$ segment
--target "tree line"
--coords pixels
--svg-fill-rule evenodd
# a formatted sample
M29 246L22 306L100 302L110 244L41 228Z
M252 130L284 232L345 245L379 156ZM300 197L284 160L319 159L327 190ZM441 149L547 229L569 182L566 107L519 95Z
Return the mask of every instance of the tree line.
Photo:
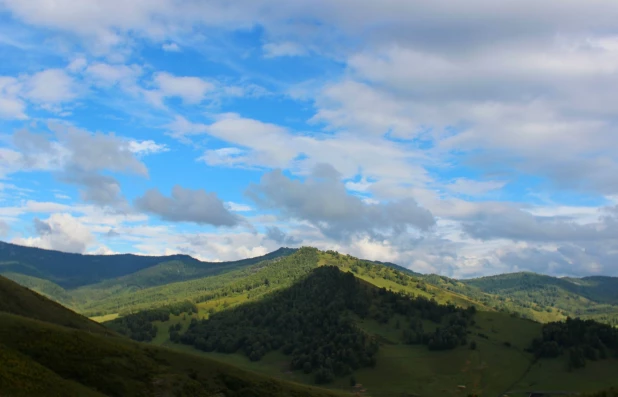
M573 319L569 317L564 321L548 323L543 326L541 337L534 339L529 350L535 354L537 358L552 358L567 355L569 369L577 369L585 366L588 359L594 361L618 356L618 329L606 324L599 323L593 320Z
M197 306L193 303L189 301L186 301L164 306L160 308L145 310L124 316L105 323L105 325L117 332L134 340L142 342L150 342L157 336L157 328L152 322L159 321L163 322L168 321L171 315L179 315L182 313L186 313L190 314L199 312Z

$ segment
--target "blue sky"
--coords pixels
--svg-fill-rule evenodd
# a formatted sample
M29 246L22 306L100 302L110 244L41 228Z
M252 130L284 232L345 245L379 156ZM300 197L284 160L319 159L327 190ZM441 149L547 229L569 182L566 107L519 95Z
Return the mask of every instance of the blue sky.
M263 254L283 246L309 245L396 263L418 271L465 277L526 270L559 275L618 275L618 141L616 100L618 89L618 6L614 1L578 2L518 0L497 3L485 0L454 4L445 0L333 1L244 0L230 4L209 0L86 0L82 1L0 0L0 238L14 243L72 252L108 254L130 252L148 255L186 253L205 260L230 260Z

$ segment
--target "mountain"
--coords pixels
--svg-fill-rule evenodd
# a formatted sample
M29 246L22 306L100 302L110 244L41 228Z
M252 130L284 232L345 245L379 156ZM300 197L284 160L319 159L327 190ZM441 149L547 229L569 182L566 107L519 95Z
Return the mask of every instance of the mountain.
M486 287L434 275L421 275L385 264L363 260L333 251L322 252L314 248L304 247L291 253L273 258L252 260L223 271L180 281L174 278L175 265L159 264L122 276L75 288L64 288L23 275L23 282L33 282L70 301L84 315L103 315L99 320L111 330L107 337L62 326L61 329L132 346L138 353L127 353L121 357L143 356L144 345L157 352L140 365L155 365L159 375L171 380L172 388L191 384L191 368L177 369L180 364L194 360L210 370L197 378L207 384L220 384L211 372L225 363L232 365L224 371L240 371L236 378L247 379L246 370L277 381L301 383L310 386L316 383L335 392L354 393L370 397L459 395L464 385L466 394L496 396L519 390L564 390L588 392L611 386L618 367L618 360L612 358L613 334L595 322L553 322L544 324L521 317L537 318L546 313L557 317L542 319L546 322L565 318L557 309L550 313L531 301L526 302L484 291ZM148 389L151 383L170 385L148 369L149 380L133 378L125 359L117 359L113 369L98 368L106 376L105 384L124 384L126 390ZM61 372L60 378L91 390L96 387L71 372ZM35 351L23 350L29 342L14 351L30 360ZM67 341L58 335L58 346L71 350L83 348L66 346ZM18 336L0 333L0 345ZM17 328L29 329L26 324L18 324L9 331L18 335ZM547 335L555 335L560 343L542 339ZM48 349L56 356L60 351L39 345L36 350ZM128 341L122 335L150 344L146 345ZM53 363L34 360L48 370ZM574 340L557 336L565 333L575 335ZM109 346L101 350L114 358ZM590 280L587 284L603 282Z
M254 274L258 281L270 267L268 280L263 279L261 287L267 290L250 296L252 290L240 280L225 293L213 293L206 299L195 304L198 311L196 317L180 313L151 323L157 331L151 342L185 352L190 351L263 374L310 385L317 383L330 389L350 392L364 390L363 395L375 397L459 395L464 386L467 394L481 396L501 396L519 390L566 390L576 392L594 391L613 384L618 365L615 339L597 323L573 323L572 329L584 329L572 344L553 345L542 337L563 332L562 323L542 324L507 313L476 305L452 292L439 289L415 277L391 268L343 255L303 247L295 254L265 266ZM136 313L108 323L114 329L120 326L139 327L146 315ZM587 351L593 349L596 356L580 356L582 366L569 370L571 351ZM595 335L599 335L607 347L604 359L599 350L585 343ZM362 384L359 388L350 387L352 383Z
M618 278L610 277L560 278L526 272L520 272L461 281L465 285L473 287L487 294L500 297L503 302L510 302L512 307L519 307L523 309L528 309L532 308L549 313L555 313L564 316L591 318L618 326Z
M166 264L181 264L186 271L179 273L185 279L213 274L265 260L287 255L295 251L293 249L283 248L260 257L228 262L203 262L186 255L154 256L145 256L129 254L109 255L86 255L54 251L0 242L0 274L13 273L50 281L64 289L69 289L117 278L136 273L159 265L165 272ZM151 271L148 276L156 279L156 271ZM150 283L157 282L151 279ZM165 282L171 281L166 278Z
M100 326L0 276L0 371L0 396L79 396L92 397L115 396L275 396L320 397L337 396L337 393L277 380L252 373L213 360L134 342L105 330Z
M90 316L120 315L185 300L202 301L212 295L226 294L235 297L226 301L225 305L234 304L243 294L252 296L290 285L293 280L289 272L280 280L275 268L285 268L290 262L286 259L298 250L283 248L263 256L236 261L211 263L199 261L186 255L176 255L164 257L148 257L133 255L119 255L101 256L70 254L4 243L0 243L0 274L5 276L83 314ZM517 273L466 280L458 280L436 275L423 275L389 262L367 261L333 251L318 253L317 259L300 265L296 277L328 262L340 262L359 277L383 286L399 289L403 288L408 292L433 297L441 303L451 302L462 306L475 305L482 309L514 312L523 317L542 322L554 321L572 317L590 318L614 325L618 324L618 278L606 277L559 278L531 273ZM264 283L265 277L277 282L268 285ZM408 280L409 285L401 286L401 280Z

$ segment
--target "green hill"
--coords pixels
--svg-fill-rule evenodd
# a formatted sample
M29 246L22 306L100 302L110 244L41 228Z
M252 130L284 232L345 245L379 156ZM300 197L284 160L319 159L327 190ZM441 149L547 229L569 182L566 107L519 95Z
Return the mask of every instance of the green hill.
M302 248L296 255L317 256L324 266L315 268L289 286L211 313L205 313L199 303L201 321L186 315L171 316L167 321L154 321L159 333L152 343L184 351L191 351L276 378L311 384L326 382L326 388L351 392L351 381L362 384L363 395L372 397L414 395L429 396L462 395L462 385L469 394L487 396L500 396L507 392L522 390L567 390L575 392L588 392L611 386L614 381L613 373L618 370L618 361L610 354L605 359L587 360L585 366L575 369L569 367L570 347L560 348L560 353L552 357L538 356L533 348L535 340L546 334L542 324L502 312L477 311L440 304L425 291L418 295L405 292L405 288L416 288L404 278L399 280L401 290L377 287L372 281L382 283L392 281L372 276L372 264L360 265L353 259ZM362 280L347 269L357 266L356 274L364 274ZM395 270L378 268L379 272Z
M242 370L226 364L194 355L176 352L163 348L151 347L131 341L104 330L98 325L0 276L0 363L0 395L15 396L185 396L271 396L326 397L338 394L316 388L280 381Z
M474 280L461 281L433 275L420 275L392 265L358 259L349 255L306 247L263 260L253 259L239 266L201 276L191 273L193 268L177 261L161 263L124 276L75 288L64 288L47 280L20 274L21 282L42 286L84 314L121 318L105 324L116 332L104 337L93 331L88 336L135 348L114 362L114 350L104 350L119 371L134 367L124 359L136 355L141 365L157 368L146 380L110 372L127 391L147 387L153 382L171 394L191 395L195 374L198 365L209 369L197 378L200 386L216 396L214 385L232 396L237 393L213 374L218 367L242 380L255 376L249 383L270 382L280 388L288 387L308 393L324 393L323 389L296 389L300 383L310 387L317 382L336 393L357 393L366 397L471 395L496 396L523 390L563 390L590 392L612 386L618 363L611 353L602 358L602 348L589 341L568 345L561 342L557 356L546 357L538 354L533 341L547 335L564 335L546 329L561 329L558 323L545 325L531 320L554 321L566 317L562 312L516 296L502 295L486 286L473 285ZM51 367L52 363L33 359L36 350L47 349L60 354L55 348L39 346L32 350L12 339L18 327L35 327L19 323L23 318L6 314L2 323L17 324L0 337L4 357L17 363L30 362L24 377L40 377L52 383L59 380L65 388L86 389L81 395L97 395L98 384L86 374L73 375ZM611 280L575 279L589 285L604 285L606 303L611 297ZM586 365L573 369L568 363L581 349ZM15 314L43 313L35 300L30 309L12 309ZM84 331L45 324L47 333ZM63 345L73 339L60 335L56 344L64 349L82 349ZM68 317L60 325L76 322L75 314L57 305ZM150 349L125 339L118 334L150 342ZM598 306L612 304L594 302L580 294L576 296ZM176 273L186 271L188 279L174 279ZM575 333L590 341L594 332ZM56 315L38 319L48 321L63 317ZM17 294L26 294L7 280ZM79 317L89 328L93 323ZM109 372L104 366L97 370Z
M168 263L182 263L184 272L176 272L173 279L157 276L156 270L144 274L144 279L138 278L133 281L140 285L144 283L148 285L159 282L163 283L213 274L248 265L267 259L288 255L295 250L284 248L260 257L230 262L203 262L186 255L175 255L158 257L127 254L115 255L86 255L60 252L0 242L0 274L12 273L20 274L50 281L65 289L69 289L101 282L105 280L123 277L162 264L161 271L166 272ZM167 277L171 276L168 271Z
M596 319L614 325L618 325L618 278L610 277L558 278L532 273L514 273L462 281L465 285L477 288L483 292L498 297L501 301L510 303L513 310L535 309L540 312L554 313L554 318L563 318L567 316Z
M423 275L389 262L367 261L333 251L318 252L310 259L304 258L301 265L288 258L297 250L282 248L265 256L230 262L208 263L183 255L163 257L147 257L132 255L99 256L70 254L0 243L0 274L5 276L83 314L107 319L136 311L189 300L199 304L207 310L219 310L276 289L289 286L295 278L306 274L315 267L335 263L344 270L354 272L357 277L380 286L436 299L440 303L451 303L462 306L474 305L483 310L514 312L523 317L542 322L561 320L569 316L595 319L609 324L618 325L618 277L559 278L529 273L517 273L466 280L458 280L436 275Z

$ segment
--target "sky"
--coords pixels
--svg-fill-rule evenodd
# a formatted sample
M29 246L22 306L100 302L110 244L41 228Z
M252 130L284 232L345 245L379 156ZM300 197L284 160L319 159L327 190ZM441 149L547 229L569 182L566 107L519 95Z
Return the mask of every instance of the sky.
M185 253L206 261L223 261L261 255L283 246L333 249L362 258L394 262L416 271L463 278L526 270L560 276L618 275L618 3L614 0L470 0L463 2L440 0L237 0L0 0L0 239L22 245L89 254L133 253L147 255Z

